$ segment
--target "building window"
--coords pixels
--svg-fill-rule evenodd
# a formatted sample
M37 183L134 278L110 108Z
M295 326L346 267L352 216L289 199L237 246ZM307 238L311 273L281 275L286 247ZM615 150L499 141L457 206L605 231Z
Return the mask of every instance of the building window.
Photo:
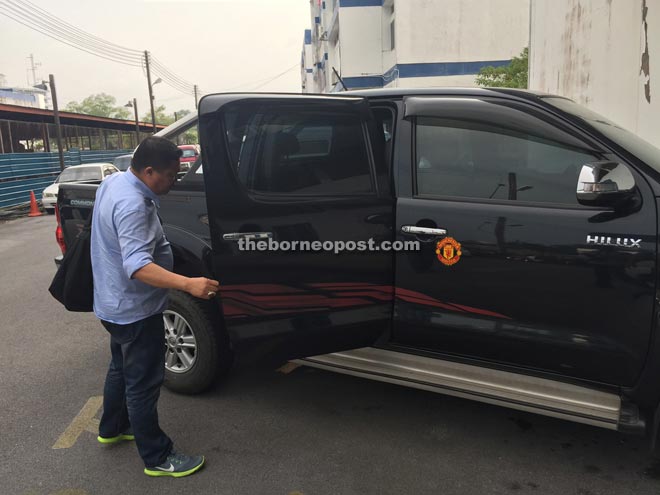
M395 20L392 20L390 24L390 50L394 50L395 48Z

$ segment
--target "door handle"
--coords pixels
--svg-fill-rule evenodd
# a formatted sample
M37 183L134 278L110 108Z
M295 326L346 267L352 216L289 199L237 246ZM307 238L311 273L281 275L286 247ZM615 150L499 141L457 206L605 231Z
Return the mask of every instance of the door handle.
M273 234L270 232L241 232L237 233L229 233L223 234L223 240L230 241L237 241L241 239L258 240L269 239L273 237Z
M447 232L445 229L424 227L421 227L410 225L405 225L401 227L401 232L405 234L420 235L446 236Z

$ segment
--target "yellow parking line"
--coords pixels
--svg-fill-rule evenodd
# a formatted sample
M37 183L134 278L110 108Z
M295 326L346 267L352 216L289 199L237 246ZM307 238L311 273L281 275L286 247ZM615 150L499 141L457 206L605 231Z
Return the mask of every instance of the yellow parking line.
M95 434L98 434L100 424L100 420L96 418L92 418L85 427L85 431Z
M81 433L86 430L92 420L102 406L103 398L102 396L92 396L87 402L68 427L52 447L52 449L58 449L69 448L74 445Z

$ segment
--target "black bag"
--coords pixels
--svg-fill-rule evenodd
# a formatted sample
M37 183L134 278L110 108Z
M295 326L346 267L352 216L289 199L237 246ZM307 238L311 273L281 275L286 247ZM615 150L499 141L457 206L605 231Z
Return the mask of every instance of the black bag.
M49 292L69 311L82 312L93 312L93 278L91 260L91 231L92 211L89 218L81 231L67 250L49 288Z

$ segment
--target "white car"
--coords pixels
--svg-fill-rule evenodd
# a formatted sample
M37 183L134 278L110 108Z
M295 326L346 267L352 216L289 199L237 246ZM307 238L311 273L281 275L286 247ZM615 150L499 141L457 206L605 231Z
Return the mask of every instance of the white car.
M58 176L54 183L45 188L42 195L42 204L44 209L49 213L53 213L57 202L57 197L60 183L64 183L90 181L98 181L103 180L114 173L121 171L110 163L91 163L89 164L75 165L67 168Z

